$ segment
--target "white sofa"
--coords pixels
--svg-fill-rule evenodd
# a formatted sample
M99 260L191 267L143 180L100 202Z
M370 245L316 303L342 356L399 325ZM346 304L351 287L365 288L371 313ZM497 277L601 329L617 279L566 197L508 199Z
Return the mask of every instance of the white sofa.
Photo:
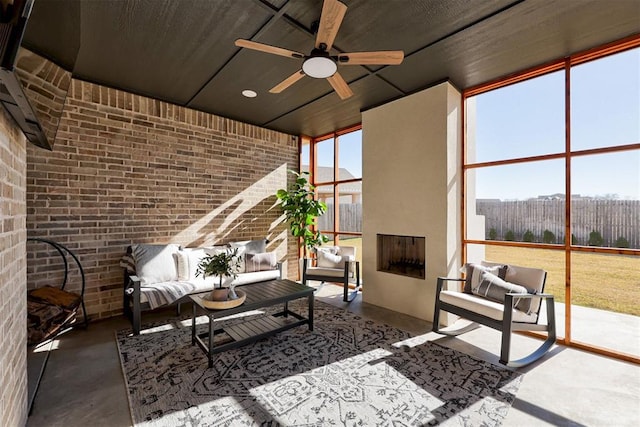
M125 270L124 297L124 312L131 320L135 334L140 334L141 312L177 303L179 312L180 303L187 302L190 294L209 291L220 284L220 276L201 277L196 275L198 265L203 258L221 251L237 249L241 262L236 278L223 277L223 286L257 283L282 278L282 264L278 262L274 252L267 252L266 247L268 241L263 239L234 242L221 246L195 248L183 248L176 244L155 245L151 244L135 244L130 246L121 261L121 265Z

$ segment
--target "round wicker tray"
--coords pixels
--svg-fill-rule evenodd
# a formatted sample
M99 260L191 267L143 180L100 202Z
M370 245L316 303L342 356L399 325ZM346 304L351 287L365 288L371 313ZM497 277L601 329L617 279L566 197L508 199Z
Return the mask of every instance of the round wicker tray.
M209 292L204 298L200 298L203 306L209 309L215 309L220 310L233 308L243 304L246 298L246 293L240 290L237 290L236 293L239 297L237 299L220 301L216 301L208 299L210 296Z

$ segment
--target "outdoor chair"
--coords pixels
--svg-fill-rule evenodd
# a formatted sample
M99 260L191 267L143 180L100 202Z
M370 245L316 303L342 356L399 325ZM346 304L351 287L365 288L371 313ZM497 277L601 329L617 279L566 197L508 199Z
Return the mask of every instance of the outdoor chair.
M465 279L438 277L433 322L433 331L444 335L455 336L477 328L481 324L502 332L501 343L500 362L510 367L521 367L536 361L546 353L556 341L556 328L553 295L543 293L547 272L540 269L484 262L480 264L468 264L464 266ZM538 331L547 332L547 338L536 350L521 359L509 361L511 340L511 334L515 331ZM456 330L440 330L440 311L445 311L459 316L474 322ZM546 302L546 320L544 324L539 324L542 299ZM463 289L451 290L445 288L446 282L464 283Z
M360 280L360 268L359 261L355 261L356 253L356 248L352 246L323 246L315 250L316 255L315 266L313 266L314 259L303 257L302 268L302 283L307 285L307 281L311 280L325 282L341 283L343 286L343 302L351 302L356 297L361 287ZM354 287L353 291L350 290L350 285Z

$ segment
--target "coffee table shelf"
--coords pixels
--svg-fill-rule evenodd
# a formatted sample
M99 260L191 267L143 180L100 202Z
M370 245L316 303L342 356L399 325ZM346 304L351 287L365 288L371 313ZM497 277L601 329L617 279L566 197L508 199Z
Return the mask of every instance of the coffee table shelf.
M239 347L286 330L303 325L308 325L309 330L313 330L313 316L314 294L315 289L286 279L241 286L247 300L241 306L222 310L212 310L202 304L202 294L195 294L190 297L193 303L192 330L192 345L198 345L208 357L208 367L213 367L213 355L220 352ZM214 320L235 314L272 306L283 303L283 310L272 315L266 315L222 328L214 328ZM288 302L302 298L308 298L308 312L307 317L289 310ZM208 332L196 334L196 318L199 313L205 314L208 319ZM224 332L231 338L224 340L217 340L217 335Z

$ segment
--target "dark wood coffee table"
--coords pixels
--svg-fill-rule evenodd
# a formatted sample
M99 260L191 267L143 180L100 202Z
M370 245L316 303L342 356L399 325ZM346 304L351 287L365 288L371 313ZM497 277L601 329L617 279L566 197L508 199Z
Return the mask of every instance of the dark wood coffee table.
M209 369L213 366L213 355L220 352L239 347L258 340L301 325L308 324L309 330L313 330L314 288L289 280L285 279L240 286L235 289L243 291L246 295L245 303L237 307L220 310L210 309L203 305L202 298L208 292L190 295L193 305L192 328L192 345L198 344L207 356ZM283 310L274 314L261 316L244 322L217 329L214 328L214 321L223 317L276 305L283 303ZM306 318L299 314L289 310L288 302L306 297L308 301L308 313ZM196 334L196 318L199 313L206 315L208 319L208 332ZM230 337L225 341L215 344L215 333L225 333ZM292 320L290 316L297 320Z

